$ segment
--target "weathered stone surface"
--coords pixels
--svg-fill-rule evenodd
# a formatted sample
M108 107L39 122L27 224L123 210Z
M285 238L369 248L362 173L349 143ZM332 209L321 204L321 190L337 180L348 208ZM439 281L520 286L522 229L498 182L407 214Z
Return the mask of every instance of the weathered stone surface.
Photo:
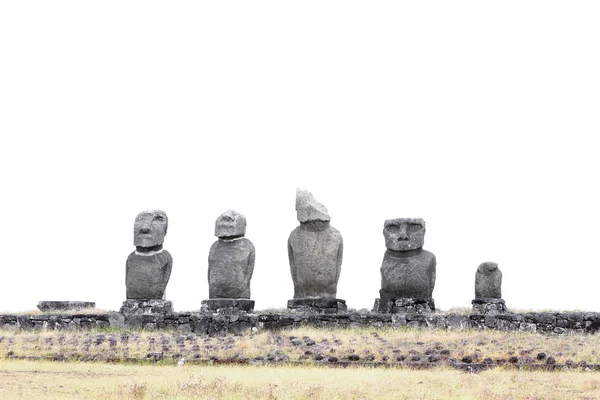
M393 300L388 300L381 298L383 299L376 299L373 308L373 312L380 313L421 314L431 313L435 308L433 303L433 299L404 298Z
M137 249L129 255L126 264L126 283L127 299L147 300L152 299L164 299L166 287L170 277L173 262L172 257L167 251L162 248L168 225L167 215L162 211L146 211L139 214L136 218L134 226L134 243Z
M204 300L201 303L201 312L208 313L221 313L226 314L245 313L252 312L255 304L254 300L250 300L234 298L235 299L221 298L216 299Z
M436 259L433 254L423 249L425 230L425 223L422 219L401 218L385 221L383 232L387 248L381 268L381 285L380 296L383 303L400 299L424 300L433 311L435 308L432 296L436 278ZM404 307L399 305L399 309Z
M317 220L322 221L330 221L330 217L327 208L323 205L315 200L313 196L309 191L298 188L296 192L296 201L297 221L302 222L313 221Z
M474 314L491 315L502 314L507 312L507 308L503 299L493 298L478 298L473 300L472 301L473 310L472 313Z
M345 300L333 298L297 298L288 300L287 308L294 313L305 313L328 314L348 311Z
M270 330L298 327L307 325L331 329L357 327L394 327L407 326L419 328L464 329L493 329L509 331L527 330L542 333L568 335L587 332L596 334L600 329L600 313L540 313L483 315L479 314L463 315L444 315L438 314L426 315L410 313L403 314L377 313L360 314L356 313L325 313L303 312L272 314L231 314L183 313L143 314L125 314L119 317L112 314L34 315L0 315L0 329L88 329L102 326L151 329L191 330L198 335L224 336L228 333L238 334L245 331Z
M501 299L502 297L501 293L502 275L497 263L491 262L485 262L480 264L477 270L475 280L475 299L488 298L492 298Z
M133 300L129 299L124 301L120 310L120 313L125 314L136 314L140 315L153 314L173 314L173 305L171 301L163 300L159 299L147 300Z
M211 246L208 262L209 299L216 299L223 298L230 299L250 299L250 281L253 273L255 260L255 249L251 241L243 237L246 227L246 219L242 214L229 210L218 218L215 225L215 233L220 239Z
M337 284L340 276L343 253L343 242L341 234L328 223L330 218L325 208L314 200L309 192L298 189L296 204L300 225L290 235L288 242L288 254L292 277L294 284L294 298L335 298L337 293Z
M228 210L220 216L216 221L215 226L215 236L224 239L228 238L241 237L245 235L246 231L246 219L244 215L233 210Z
M77 301L41 301L37 303L37 308L41 311L76 311L87 308L95 308L96 304L95 302Z

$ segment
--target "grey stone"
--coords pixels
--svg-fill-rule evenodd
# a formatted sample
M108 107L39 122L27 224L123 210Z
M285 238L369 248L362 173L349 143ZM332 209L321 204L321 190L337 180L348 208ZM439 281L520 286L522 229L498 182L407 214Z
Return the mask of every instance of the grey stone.
M337 293L337 285L340 275L343 253L343 242L341 234L329 223L330 218L325 207L315 201L309 192L298 189L296 201L297 218L300 224L290 235L288 242L288 255L294 287L294 298L335 298Z
M126 299L146 300L151 299L164 299L166 287L170 277L173 262L172 257L167 251L162 248L168 225L167 215L162 211L146 211L139 214L136 218L134 226L134 243L136 250L129 255L126 264Z
M124 301L120 310L121 315L122 314L151 315L152 314L171 314L174 312L172 302L170 301L160 299L144 300L137 300L129 299Z
M220 298L218 299L203 300L201 303L201 312L206 313L219 313L228 314L243 313L252 312L255 304L254 300L238 299L230 299Z
M95 302L77 301L41 301L37 303L37 308L41 311L76 311L87 308L95 308L96 304Z
M480 264L477 270L475 280L475 299L486 298L494 298L501 299L502 297L501 293L502 275L497 263L491 262L485 262Z
M306 313L329 314L348 311L345 300L327 297L329 298L305 298L289 299L287 305L288 309L295 313Z
M209 253L208 263L209 299L225 298L230 299L250 299L250 281L253 273L255 260L255 249L251 241L243 237L246 229L246 219L242 214L229 210L220 216L215 222L215 235L220 238L212 246Z
M385 221L383 233L385 238L386 250L381 268L381 284L380 297L382 303L405 298L426 301L431 309L435 310L432 294L435 285L436 275L436 258L433 254L423 249L425 230L425 221L421 219L404 218Z
M505 314L507 311L504 299L493 298L479 298L472 300L473 309L472 312L474 314L489 315Z

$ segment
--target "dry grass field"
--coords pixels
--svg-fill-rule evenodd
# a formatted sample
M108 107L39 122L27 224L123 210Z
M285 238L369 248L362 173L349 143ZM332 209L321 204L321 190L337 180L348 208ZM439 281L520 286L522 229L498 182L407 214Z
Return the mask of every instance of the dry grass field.
M236 366L232 365L210 366L186 365L179 367L175 365L133 365L98 363L1 360L0 365L0 398L5 399L329 399L596 399L600 398L600 374L591 372L526 372L501 368L485 371L479 374L470 374L442 367L426 370L368 368L337 368L294 366Z
M38 331L0 330L0 399L33 399L37 398L80 399L336 399L600 399L600 374L593 366L600 363L600 335L546 335L529 333L467 330L369 329L329 330L306 327L290 330L214 338L164 331L136 331L114 330L86 331ZM451 366L485 362L496 367L477 373L462 372ZM536 368L546 366L550 357L561 367L554 371L543 371Z

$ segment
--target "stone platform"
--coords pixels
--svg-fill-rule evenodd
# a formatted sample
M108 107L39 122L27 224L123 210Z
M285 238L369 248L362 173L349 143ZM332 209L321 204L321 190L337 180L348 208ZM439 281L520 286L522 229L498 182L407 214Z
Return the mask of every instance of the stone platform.
M96 308L96 302L78 301L41 301L37 303L37 308L41 311L45 312L52 311L77 311L88 308Z
M142 300L134 299L129 299L124 301L119 312L122 314L134 314L138 315L159 314L172 314L174 313L172 301L157 299Z
M507 310L504 299L492 298L480 298L472 300L472 304L473 308L472 310L472 314L490 315L507 314Z
M201 312L206 313L234 314L243 313L251 313L254 309L255 301L247 299L225 299L216 299L202 300L201 305Z
M373 312L380 313L403 314L425 314L433 312L435 309L433 299L420 299L412 298L390 299L381 299L377 298L374 303Z
M346 301L341 299L333 298L300 298L296 299L292 299L288 300L287 307L292 313L305 313L328 314L333 314L347 311Z

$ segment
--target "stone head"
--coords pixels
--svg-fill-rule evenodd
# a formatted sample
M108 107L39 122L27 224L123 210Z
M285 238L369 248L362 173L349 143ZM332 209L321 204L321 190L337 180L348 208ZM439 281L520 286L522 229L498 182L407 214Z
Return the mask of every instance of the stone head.
M493 262L485 262L481 264L480 264L478 268L478 272L486 275L490 275L495 272L498 268L498 264Z
M330 217L327 208L323 205L315 200L313 196L309 191L301 189L297 189L296 194L296 204L297 218L299 222L320 221L330 221Z
M237 212L232 210L228 210L217 218L215 225L215 236L222 238L230 238L241 237L245 235L246 231L246 220L245 216Z
M167 232L168 220L166 213L162 211L154 210L148 210L138 214L135 220L134 227L134 245L137 247L150 247L162 245Z
M397 251L406 251L418 249L423 247L425 231L425 220L418 218L399 218L397 219L389 220L385 221L383 233L385 238L387 249Z

